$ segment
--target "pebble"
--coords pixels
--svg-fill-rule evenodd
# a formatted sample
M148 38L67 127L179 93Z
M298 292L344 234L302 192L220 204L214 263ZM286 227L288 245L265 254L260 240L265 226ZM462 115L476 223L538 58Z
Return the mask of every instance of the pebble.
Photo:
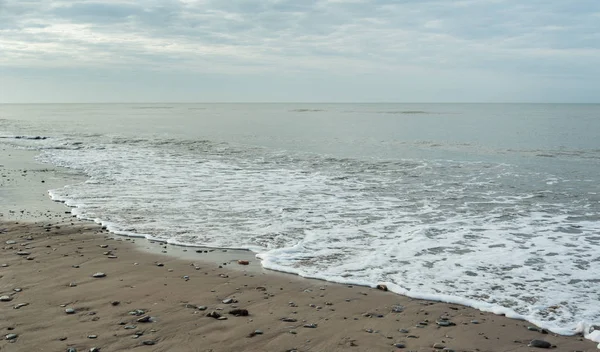
M77 349L73 347L71 347L67 349L66 352L77 352Z
M76 283L72 282L69 284L69 287L75 287L78 285Z
M228 318L224 316L221 316L216 319L218 320L227 320Z
M131 329L135 329L138 327L135 325L128 325L123 328L125 329L129 329L127 330Z
M217 319L221 317L221 316L218 312L214 311L212 311L206 315L208 316L206 317L211 317Z
M542 340L534 339L528 344L528 348L529 347L543 348L548 349L552 347L552 344L546 341Z
M89 352L100 352L100 348L98 347L94 347L90 348Z
M151 322L151 317L147 315L137 319L137 322L144 323Z
M165 266L164 265L163 263L157 263L156 266L161 267Z
M20 256L29 256L31 253L30 252L22 251L18 251L16 254Z
M281 321L286 322L297 322L297 319L286 317L285 318L281 318Z
M0 296L0 300L1 302L5 302L12 301L13 298L11 296L5 295L4 296Z
M237 303L237 301L231 298L229 298L222 301L223 304L228 304Z
M156 343L156 341L152 340L146 340L141 343L144 345L155 345Z
M406 345L402 343L397 343L393 345L394 347L403 349L404 347L405 349Z
M439 343L435 343L432 347L435 349L444 349L446 346L443 344Z
M97 278L101 278L106 277L106 274L102 272L98 272L94 274L93 273L92 277Z
M304 324L303 327L308 328L317 328L317 324L313 324L315 323L311 324Z
M95 335L88 335L87 338L90 339L95 339L99 336Z
M244 309L236 309L229 311L229 314L237 316L248 316L249 314L248 310Z
M17 334L11 333L12 334L8 334L5 336L6 340L13 340L17 338L18 336Z
M9 245L16 244L17 242L13 240L9 240L5 242L8 246Z
M238 260L238 264L241 265L249 265L249 261L245 260Z
M201 311L203 311L207 310L208 307L204 306L198 306L197 309Z
M439 327L440 326L446 327L456 325L452 322L447 320L439 320L441 321L436 321L436 323Z
M65 313L68 314L74 314L76 312L75 309L71 308L67 308L66 310L65 308Z
M30 304L28 303L20 303L16 305L12 308L16 309L20 309L22 307L27 306Z

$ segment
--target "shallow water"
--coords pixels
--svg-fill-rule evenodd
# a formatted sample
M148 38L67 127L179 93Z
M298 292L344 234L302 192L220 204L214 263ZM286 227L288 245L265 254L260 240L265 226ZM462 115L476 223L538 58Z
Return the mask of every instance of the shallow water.
M372 285L385 281L394 291L416 297L446 300L523 318L560 333L574 333L580 323L600 325L600 146L595 133L600 130L600 105L402 104L187 104L133 105L0 105L0 137L0 142L40 150L43 161L85 172L90 180L51 191L51 196L74 207L77 215L102 222L118 233L151 238L179 244L251 249L260 254L265 267L333 281Z

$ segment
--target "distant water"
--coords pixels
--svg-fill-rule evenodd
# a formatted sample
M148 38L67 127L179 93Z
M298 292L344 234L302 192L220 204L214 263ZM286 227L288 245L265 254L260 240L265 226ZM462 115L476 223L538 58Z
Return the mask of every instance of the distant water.
M171 243L252 249L262 258L264 267L337 282L371 285L384 282L396 292L415 297L444 300L525 319L559 333L585 332L591 338L600 341L600 330L589 334L592 325L600 323L600 105L454 104L120 104L111 105L0 105L0 142L42 151L39 160L83 171L90 180L50 192L52 197L74 207L74 214L106 224L115 233L165 240Z

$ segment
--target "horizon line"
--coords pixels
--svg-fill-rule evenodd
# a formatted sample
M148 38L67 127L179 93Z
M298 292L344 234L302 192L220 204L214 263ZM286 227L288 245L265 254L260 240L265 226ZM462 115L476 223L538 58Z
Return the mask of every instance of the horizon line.
M395 102L387 101L343 102L295 101L283 102L255 101L221 101L203 102L199 101L195 102L172 102L168 101L128 102L105 101L103 102L0 102L0 105L75 105L79 104L82 105L121 104L125 105L142 104L228 104L529 104L566 105L570 104L587 105L595 105L600 104L600 102L509 102L435 102L431 101L427 102Z

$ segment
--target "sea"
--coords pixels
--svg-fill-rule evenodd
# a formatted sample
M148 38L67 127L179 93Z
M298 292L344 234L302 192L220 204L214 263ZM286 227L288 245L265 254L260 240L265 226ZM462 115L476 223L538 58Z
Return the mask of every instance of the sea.
M48 191L51 198L70 206L74 215L103 224L116 234L153 239L186 246L246 249L255 252L264 268L340 283L373 286L385 283L391 291L412 297L456 303L528 321L560 334L580 333L600 343L600 104L175 104L158 104L66 104L0 105L0 144L38 150L41 162L72 169L84 174L88 180Z

